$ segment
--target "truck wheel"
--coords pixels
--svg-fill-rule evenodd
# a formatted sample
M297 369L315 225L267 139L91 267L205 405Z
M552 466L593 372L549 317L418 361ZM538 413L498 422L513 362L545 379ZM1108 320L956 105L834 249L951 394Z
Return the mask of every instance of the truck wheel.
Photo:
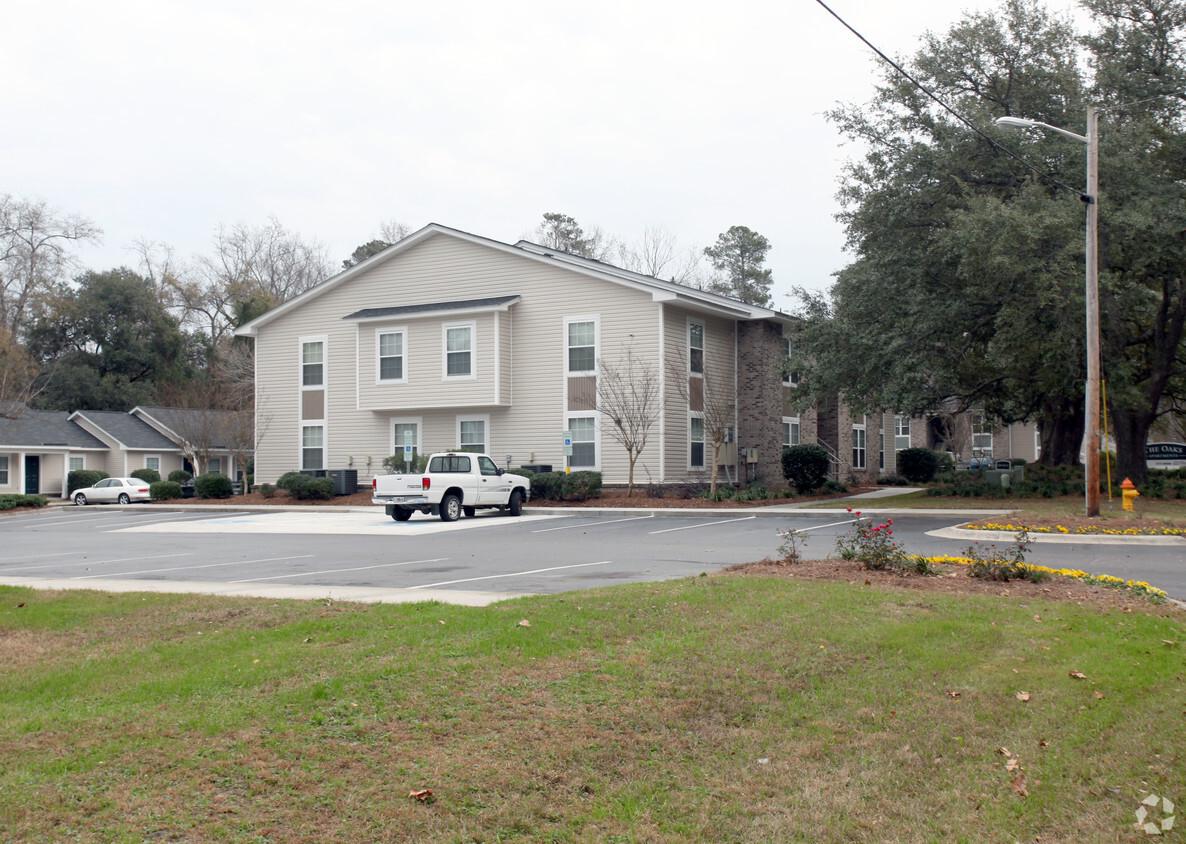
M460 517L462 513L461 501L456 495L448 494L442 500L439 509L439 513L441 521L450 522L457 521Z
M517 489L511 492L508 506L509 514L514 517L518 517L522 514L523 502L523 496L521 491Z
M413 511L409 509L396 507L392 512L392 518L398 522L407 522L411 517Z
M476 507L465 506L467 507L463 507L463 511L466 518L473 518L476 513Z

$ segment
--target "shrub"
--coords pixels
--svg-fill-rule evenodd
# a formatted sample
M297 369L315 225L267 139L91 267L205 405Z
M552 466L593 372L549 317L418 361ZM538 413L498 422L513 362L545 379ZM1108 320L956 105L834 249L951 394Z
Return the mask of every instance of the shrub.
M67 497L73 494L74 490L90 487L102 480L109 477L108 473L97 470L87 470L83 469L70 471L67 477Z
M970 560L968 576L1005 582L1015 579L1021 579L1033 582L1039 582L1046 578L1046 573L1025 562L1025 555L1028 551L1030 542L1027 532L1023 529L1016 534L1014 542L1002 549L997 549L994 544L982 549L979 545L970 546L965 553Z
M600 496L602 487L602 477L600 472L583 470L562 475L562 480L560 486L561 500L583 501Z
M130 475L132 477L144 481L150 484L158 482L161 480L159 473L155 470L147 468L134 470Z
M168 481L180 484L188 483L194 477L191 473L183 469L178 469L170 472L168 476Z
M280 476L276 483L276 487L281 490L292 493L295 488L300 489L312 478L299 472L288 472Z
M430 454L414 455L411 461L406 461L402 451L384 459L382 464L386 473L399 474L407 473L415 474L424 472L427 466Z
M5 494L0 496L0 511L4 511L23 507L38 508L46 506L49 502L44 496L36 495L14 494Z
M175 481L159 481L149 485L150 500L164 500L177 499L182 497L182 493L181 484Z
M822 491L826 493L846 493L850 491L847 486L841 482L831 479L826 479L822 487Z
M933 450L922 448L908 448L898 452L896 457L899 473L912 483L928 483L933 480L940 467L939 457Z
M207 473L194 479L195 494L200 498L207 499L216 499L229 498L233 493L233 484L227 475L220 473Z
M509 468L504 470L504 474L509 474L524 477L530 480L535 477L535 473L529 470L518 468ZM532 486L534 492L534 483Z
M771 497L768 489L763 484L751 484L744 490L736 493L735 498L740 501L757 501L766 500Z
M307 500L329 500L333 498L334 494L334 487L333 480L329 478L309 478L307 482L296 496L297 498Z
M275 496L276 490L271 484L265 483L259 487L260 494L266 499L270 499Z
M783 452L782 463L784 477L801 493L809 492L818 488L822 485L827 476L829 468L828 454L823 447L814 444L791 446Z

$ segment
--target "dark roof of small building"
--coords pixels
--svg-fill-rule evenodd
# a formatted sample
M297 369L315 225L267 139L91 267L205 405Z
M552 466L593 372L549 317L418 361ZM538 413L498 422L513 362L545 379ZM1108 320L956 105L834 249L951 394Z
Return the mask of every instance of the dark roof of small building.
M134 449L146 449L177 450L177 444L140 418L127 412L109 411L92 411L77 411L76 415L85 419L126 447Z
M53 447L81 449L108 449L107 445L69 419L70 413L63 411L44 411L6 405L4 411L13 415L0 418L0 448L30 448Z
M138 411L185 440L187 433L200 431L214 441L207 443L212 447L221 449L227 448L228 432L233 424L235 415L233 411L145 406L137 406L131 413Z
M360 320L380 318L420 313L491 308L510 303L520 298L516 295L506 296L402 306L364 309L343 317L344 320Z

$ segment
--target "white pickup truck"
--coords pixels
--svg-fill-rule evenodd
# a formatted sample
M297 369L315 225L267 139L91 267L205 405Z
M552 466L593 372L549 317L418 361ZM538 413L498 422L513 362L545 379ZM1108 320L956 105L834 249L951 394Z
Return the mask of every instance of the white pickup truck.
M462 452L446 452L430 455L425 473L380 475L374 478L372 503L384 506L387 514L397 521L407 521L414 512L437 515L445 522L455 521L463 514L471 518L477 509L496 508L518 517L530 492L530 482L525 477L504 473L487 454Z

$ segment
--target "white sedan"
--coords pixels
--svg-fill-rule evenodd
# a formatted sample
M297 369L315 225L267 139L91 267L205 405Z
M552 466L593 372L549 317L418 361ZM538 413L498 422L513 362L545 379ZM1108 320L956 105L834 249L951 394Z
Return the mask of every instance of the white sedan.
M77 490L73 494L74 504L81 506L91 503L112 503L127 504L134 501L150 501L149 484L136 478L108 478L98 482L94 486Z

